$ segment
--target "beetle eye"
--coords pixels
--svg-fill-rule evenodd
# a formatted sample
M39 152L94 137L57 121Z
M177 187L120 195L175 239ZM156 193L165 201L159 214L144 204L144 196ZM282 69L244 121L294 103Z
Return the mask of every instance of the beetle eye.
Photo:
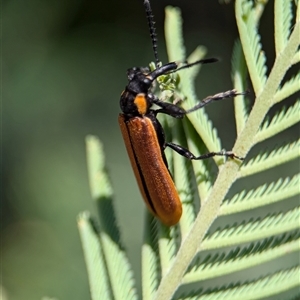
M151 86L152 82L152 80L147 77L145 77L143 81L146 86L149 87Z
M132 68L131 68L127 70L127 76L129 81L131 81L135 75L137 72L138 74L138 68L134 67Z

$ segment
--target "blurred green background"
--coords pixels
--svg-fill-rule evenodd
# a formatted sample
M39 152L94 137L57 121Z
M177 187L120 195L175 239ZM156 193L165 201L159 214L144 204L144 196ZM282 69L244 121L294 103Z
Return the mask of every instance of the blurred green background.
M87 134L95 134L102 140L107 159L107 164L115 191L115 205L124 242L137 277L140 271L139 255L142 236L142 225L144 206L131 170L117 123L117 116L119 112L119 96L127 82L126 69L133 66L145 66L153 59L153 55L142 0L111 1L49 0L11 0L2 2L3 35L2 48L3 52L2 67L3 130L2 193L1 258L2 284L9 300L41 299L44 295L62 299L89 299L88 281L75 218L82 210L89 210L96 214L89 192L84 139ZM167 62L163 34L164 6L169 5L180 6L184 21L184 33L188 54L199 44L207 46L209 57L218 57L222 59L220 63L203 67L197 82L198 96L202 97L231 88L230 71L231 52L237 33L234 19L233 4L221 5L217 1L181 0L151 0L158 32L160 57L163 62ZM207 109L220 133L224 147L230 149L234 141L234 127L231 101L226 101ZM272 5L269 3L263 22L264 47L270 60L274 59L272 36ZM226 115L226 121L221 117Z

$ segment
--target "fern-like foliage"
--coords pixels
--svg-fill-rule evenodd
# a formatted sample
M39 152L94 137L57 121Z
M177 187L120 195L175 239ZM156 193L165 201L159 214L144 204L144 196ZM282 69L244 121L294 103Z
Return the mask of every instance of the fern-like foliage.
M282 174L283 167L299 159L299 141L290 139L286 133L288 129L299 124L299 98L287 107L277 107L300 90L300 71L287 76L288 69L300 62L300 6L297 1L274 0L274 46L276 54L275 61L266 65L268 58L264 53L259 32L259 23L268 1L235 0L235 9L239 38L234 47L232 62L232 79L234 88L239 91L247 90L250 81L253 88L249 95L236 97L234 103L237 138L232 151L246 158L245 163L217 158L213 160L219 172L216 180L207 161L188 161L179 155L167 153L176 186L182 202L184 212L179 224L170 228L165 227L149 214L145 221L144 242L142 248L142 299L260 299L273 296L277 299L291 299L298 296L299 282L299 269L296 255L300 247L300 209L296 200L299 196L299 176L294 169L288 174ZM138 299L131 268L122 245L119 231L115 224L115 214L111 204L112 192L106 172L99 141L90 136L87 141L89 171L92 195L99 207L100 227L96 226L88 213L80 214L78 221L90 282L92 299ZM205 151L218 151L223 148L216 129L203 109L188 115L181 125L168 118L161 119L168 136L176 143L185 145L195 154ZM169 61L186 60L186 52L183 43L180 12L177 8L167 7L165 28ZM201 67L182 70L177 93L184 96L183 107L189 108L202 99L197 99L193 81ZM269 148L271 143L262 143L280 134L286 136L281 145ZM188 60L194 61L203 57L205 50L200 47L193 52ZM247 97L255 98L253 107L249 107ZM252 154L253 147L260 148L259 154ZM256 176L262 181L258 184L251 180ZM270 169L275 176L268 178ZM272 108L272 117L267 116Z
M91 295L92 299L122 299L123 295L126 294L127 299L138 299L133 277L133 273L121 241L119 230L116 225L114 210L112 204L112 189L105 169L104 156L101 143L98 139L92 136L88 136L86 140L87 150L87 156L91 194L97 206L100 223L98 227L95 222L87 212L80 214L78 218L78 226L83 246L90 284Z

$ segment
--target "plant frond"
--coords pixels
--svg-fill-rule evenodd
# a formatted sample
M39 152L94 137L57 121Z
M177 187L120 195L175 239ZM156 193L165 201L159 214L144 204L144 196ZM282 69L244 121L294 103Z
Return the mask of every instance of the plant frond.
M196 291L195 296L186 296L178 298L181 300L210 300L214 299L231 300L237 300L244 299L242 300L262 299L266 297L282 293L288 290L299 286L299 281L298 276L300 271L300 267L294 267L289 269L283 270L261 278L251 282L232 284L225 287L212 289L205 291L200 290L200 292Z
M176 254L178 250L179 245L179 241L178 227L174 226L170 228L165 226L161 224L159 224L158 240L158 244L160 257L162 276L164 276L173 261Z
M257 133L255 137L254 142L256 144L262 141L264 141L273 136L279 133L296 124L300 121L299 119L300 103L300 99L296 101L296 103L287 110L286 109L285 107L274 116L271 121L265 121L262 125L260 129ZM299 79L300 81L300 76Z
M165 30L167 49L169 56L169 60L172 61L178 60L184 61L186 57L185 54L185 47L183 43L181 26L182 24L180 11L177 8L167 7L166 12ZM187 115L187 116L207 147L209 151L215 151L215 149L222 149L220 140L217 135L217 130L213 127L211 122L203 109L202 109ZM192 83L191 74L193 79L193 68L189 68L181 71L180 80L181 84L180 88L180 92L186 97L186 101L183 101L182 106L186 109L191 107L199 101L196 96L194 86ZM178 52L174 49L182 49Z
M112 197L113 191L108 177L105 171L105 158L102 145L98 138L90 135L86 139L86 146L87 160L89 180L91 195L93 199L98 201L99 199L108 197Z
M243 5L236 5L236 14L240 15L236 18L239 20L241 15L244 22L238 22L240 32L241 32L241 41L243 45L244 54L247 62L247 65L255 93L257 95L261 92L267 80L266 73L266 58L261 45L260 40L260 36L257 30L257 21L256 11L252 7L252 3L247 1L243 1Z
M234 46L232 58L232 79L235 90L239 91L243 91L247 88L245 86L247 71L246 64L241 45L240 41L236 41ZM239 97L234 99L235 119L236 120L237 134L239 134L244 127L248 117L248 113L246 108L245 97Z
M207 161L192 161L194 175L191 171L191 163L180 156L166 151L167 160L182 202L184 213L178 225L168 228L164 226L148 213L144 241L142 248L142 281L143 299L171 299L180 285L225 275L246 270L251 267L281 258L288 253L299 251L300 231L299 225L300 209L295 207L286 212L269 214L262 218L248 219L242 214L236 215L241 222L227 225L225 221L230 218L220 218L224 223L214 233L208 233L211 225L215 219L223 215L235 214L284 200L299 194L299 175L289 178L283 178L268 184L262 184L258 187L246 190L234 195L232 199L224 200L235 180L276 167L299 157L299 141L287 144L268 153L258 155L246 164L230 159L218 169L218 175L215 181L214 174ZM297 17L298 23L291 24L293 17L287 15L289 8L279 13L277 17L284 23L277 27L281 35L275 38L277 42L276 50L280 51L267 77L266 58L263 52L258 31L258 25L267 1L236 0L236 15L241 42L235 44L232 62L233 68L232 77L235 87L239 92L246 90L247 66L256 97L252 111L248 114L245 97L234 98L238 137L233 151L239 155L246 155L255 144L277 134L298 122L299 100L293 107L279 112L268 122L262 123L271 107L277 103L298 91L299 74L283 84L283 80L293 61L300 61L299 42L300 29L299 20L300 10L298 5ZM101 229L94 234L87 218L83 220L85 227L81 234L90 235L90 241L85 243L84 248L88 249L89 244L95 243L89 255L89 265L100 250L104 270L98 270L100 264L96 264L91 271L98 278L103 275L109 296L114 299L137 299L136 292L132 278L132 272L120 239L120 233L115 223L115 214L112 204L112 190L105 168L101 146L96 138L90 137L87 141L89 154L88 161L92 195L98 207ZM203 152L221 150L222 146L216 130L203 109L187 115L182 128L173 120L166 119L162 116L162 124L168 138L172 136L172 141L185 146L196 155ZM184 299L247 299L248 295L260 298L282 292L296 285L295 272L292 268L249 282L239 283L187 295ZM168 7L166 11L166 20L165 27L169 61L186 61L186 51L183 43L180 13L179 9ZM183 108L188 109L199 101L196 95L193 81L201 66L183 69L174 80L178 96L183 95ZM200 59L205 54L203 48L197 48L189 58L190 62ZM195 218L195 199L194 195L199 196L201 203L199 214ZM203 252L211 250L219 253L205 256ZM225 247L235 248L227 254ZM218 166L222 157L214 159ZM275 280L280 280L280 284L275 284ZM284 5L284 1L275 5L279 5ZM253 280L251 273L248 280ZM174 91L171 97L177 96ZM198 187L198 195L195 191Z
M240 170L239 177L240 178L255 174L269 169L285 163L299 157L299 140L292 143L276 149L269 153L262 153L258 155L252 159L246 164L242 166Z
M208 197L203 203L200 211L193 225L188 234L181 243L179 250L167 272L160 282L155 299L163 299L170 298L173 294L175 290L180 284L186 270L188 266L197 252L197 250L209 227L217 216L221 203L228 190L228 184L235 180L239 165L231 161L226 164L221 168L213 188L210 192Z
M300 79L300 72L297 74L292 78L289 81L285 82L283 86L276 92L273 102L274 104L278 103L299 91L300 89L300 83L299 85Z
M257 95L255 102L244 129L240 134L233 149L234 152L242 155L248 151L246 149L250 150L253 145L253 139L258 130L260 125L273 103L274 96L281 82L291 65L291 61L299 46L300 26L300 22L297 22L293 28L292 32L288 41L280 56L276 57L275 61L267 81L263 88ZM246 10L252 8L248 1L244 0L235 1L236 7L236 17L242 45L253 85L255 78L251 77L256 75L252 67L253 58L249 52L249 58L247 52L250 50L248 31L248 21L252 14Z
M206 198L213 184L213 180L209 171L209 169L208 162L203 160L198 161L192 160L193 171L198 189L198 194L201 202ZM199 148L199 146L197 142L197 138L194 138L194 130L192 130L191 125L187 122L183 122L185 131L188 135L188 140L187 138L188 145L188 149L193 153L203 153L203 151L206 151L205 146Z
M294 56L293 60L292 61L292 65L294 65L300 62L300 51L297 51L295 55Z
M281 257L289 253L295 252L300 250L299 232L295 232L288 235L284 235L276 238L272 237L258 242L252 243L250 245L240 248L238 247L232 250L227 254L224 252L213 255L209 254L201 259L201 254L188 270L183 279L183 284L187 284L208 279L226 275L262 264Z
M185 158L180 155L173 155L174 173L174 181L180 198L182 203L182 208L184 212L180 220L180 224L181 236L184 237L190 229L196 217L196 214L194 202L194 193L191 182L191 166ZM184 146L183 139L179 138L183 135L179 131L179 127L173 127L172 133L174 143Z
M297 207L285 213L271 214L262 219L258 218L255 220L251 219L247 222L243 222L243 223L239 225L235 224L229 227L218 230L212 234L207 236L204 240L199 250L217 249L222 247L226 247L235 245L254 241L259 239L263 239L274 235L278 235L284 233L288 231L299 229L299 225L300 209Z
M88 170L92 196L98 207L100 226L99 236L103 254L105 258L108 275L113 296L113 298L122 299L122 295L126 294L129 299L137 299L137 295L133 277L133 272L121 242L119 229L116 225L115 213L112 204L112 191L109 179L105 170L104 155L101 142L95 136L88 136L86 139L87 154Z
M182 22L181 13L179 9L171 6L167 6L165 10L165 23L164 27L166 43L168 45L172 45L172 47L167 46L167 52L169 61L180 61L184 62L186 58L186 53L184 45L182 30Z
M254 2L254 7L253 7L255 14L256 24L258 24L263 13L268 2L268 0L262 0Z
M275 44L276 56L279 55L285 46L289 38L293 13L292 8L292 0L280 1L282 0L276 0L275 3L274 9L274 13L275 39Z
M265 184L255 189L247 191L243 191L235 195L230 199L225 200L221 206L219 215L226 215L240 212L256 208L262 206L271 204L276 202L285 200L297 195L299 195L300 191L299 187L300 183L300 175L298 174L291 179L290 178L280 179L276 182L272 182L271 184Z
M157 222L152 215L148 212L146 212L145 228L141 255L142 259L142 281L143 283L142 288L143 300L152 300L154 296L156 290L159 284L159 280L161 279L160 268L160 263L158 249L158 235Z
M213 125L213 124L204 110L198 110L194 112L192 113L194 114L189 114L188 117L196 131L202 139L209 152L213 152L217 149L221 150L223 147L221 146L221 142L216 129ZM223 159L219 157L215 157L214 159L217 163L218 165L221 160L223 161Z
M89 212L84 212L79 215L77 219L77 223L82 244L89 281L90 287L90 291L92 300L96 300L102 297L109 300L113 299L106 266L105 264L105 260L102 254L102 249L98 234L95 230ZM105 278L107 280L102 280Z
M190 63L197 61L204 58L207 52L206 48L203 46L197 46L195 50L190 54L187 60ZM200 63L199 65L193 66L194 67L190 69L190 73L189 75L191 80L194 80L195 78L198 74L201 68L201 67Z

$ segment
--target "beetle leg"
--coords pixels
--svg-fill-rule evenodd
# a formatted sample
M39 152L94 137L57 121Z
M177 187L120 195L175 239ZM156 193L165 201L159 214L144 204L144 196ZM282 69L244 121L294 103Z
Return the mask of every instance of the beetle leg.
M210 103L214 101L222 100L227 98L231 98L235 97L239 95L244 95L249 93L249 91L247 91L239 93L236 90L232 89L234 90L229 90L225 92L218 93L214 95L206 97L206 98L201 101L193 107L187 110L186 113L189 113L199 109Z
M222 156L229 157L233 159L244 160L244 158L236 155L231 151L227 151L223 150L219 152L211 152L198 156L196 156L187 149L179 145L169 142L167 142L166 145L175 151L179 154L189 159L194 160L200 160L205 159L216 156Z
M239 95L244 95L248 93L248 91L239 93L235 90L228 90L228 91L215 94L216 95L209 96L204 99L197 104L193 107L187 110L185 110L177 105L159 100L157 97L152 94L150 95L149 93L148 97L150 96L152 103L154 103L160 107L162 107L155 112L160 113L164 113L176 118L183 118L186 114L197 110L201 108L214 101L217 101L238 96Z
M151 97L148 93L148 96L150 96L153 103L160 107L160 109L158 109L157 108L156 113L163 113L171 116L175 118L182 118L185 116L186 112L184 109L174 104L167 102L162 101L160 100L152 94L151 93Z

